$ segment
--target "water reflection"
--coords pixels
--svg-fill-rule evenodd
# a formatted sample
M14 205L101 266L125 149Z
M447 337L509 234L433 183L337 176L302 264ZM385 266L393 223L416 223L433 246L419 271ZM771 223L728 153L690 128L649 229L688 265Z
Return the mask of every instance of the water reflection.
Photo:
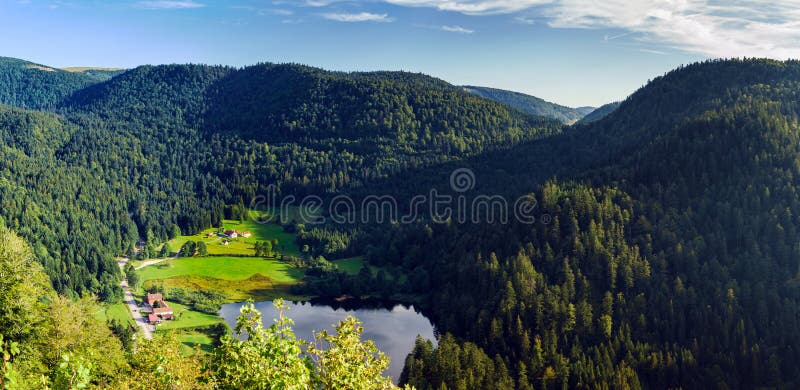
M284 315L294 320L295 324L293 328L297 337L309 341L313 341L313 331L332 330L334 325L349 315L353 315L362 321L365 330L362 338L373 340L378 348L391 358L388 373L396 382L401 374L406 356L411 352L417 335L435 342L434 328L430 321L411 306L384 302L362 302L358 301L334 302L286 302L290 308ZM271 301L255 302L256 309L262 312L265 326L271 325L278 314ZM221 315L233 329L242 303L224 304L220 311Z

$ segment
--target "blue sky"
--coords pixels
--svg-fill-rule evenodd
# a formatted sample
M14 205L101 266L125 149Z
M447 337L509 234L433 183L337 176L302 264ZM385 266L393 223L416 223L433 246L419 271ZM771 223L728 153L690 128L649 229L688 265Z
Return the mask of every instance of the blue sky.
M75 66L132 67L143 64L182 63L191 62L242 66L259 62L297 62L337 70L405 70L431 74L455 84L481 85L520 91L570 106L595 105L622 99L650 79L682 64L713 57L752 56L778 58L800 57L800 2L793 0L764 3L756 1L671 0L603 1L563 0L109 0L4 0L0 5L0 54L58 67Z

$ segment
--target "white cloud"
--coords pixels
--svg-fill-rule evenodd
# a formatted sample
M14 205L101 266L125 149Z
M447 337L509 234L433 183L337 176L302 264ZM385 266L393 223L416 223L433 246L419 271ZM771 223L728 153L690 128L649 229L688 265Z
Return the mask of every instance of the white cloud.
M444 11L451 11L474 15L511 13L528 9L534 6L548 3L552 0L383 0L388 3L402 6L425 7L432 7Z
M800 57L800 1L794 0L775 1L771 5L749 0L743 0L730 5L722 5L705 0L638 0L634 2L622 0L609 0L601 2L589 2L582 0L562 0L544 9L545 15L550 18L550 26L558 28L619 28L637 34L641 40L654 42L685 51L716 57L758 56L784 59Z
M155 1L141 1L137 3L140 7L148 9L188 9L201 8L206 6L200 3L195 2L191 0L182 1L160 0Z
M362 12L360 13L327 13L322 15L323 18L330 20L341 22L391 22L395 20L387 14L378 14L366 12Z
M536 20L534 18L523 16L518 16L514 18L514 22L521 24L532 25L536 24Z
M800 0L775 0L770 2L755 0L511 0L379 0L393 5L415 7L426 7L472 15L509 14L525 11L525 16L517 16L514 21L521 23L534 20L532 16L541 17L553 28L610 29L620 29L632 34L638 40L712 57L730 57L753 56L783 59L788 58L800 58ZM307 4L313 3L320 6L333 3L338 0L306 0Z
M642 48L640 48L639 51L645 53L660 55L666 55L667 53L662 51L650 49Z
M474 30L469 29L459 26L452 26L444 25L439 28L443 31L465 34L471 34L475 32Z

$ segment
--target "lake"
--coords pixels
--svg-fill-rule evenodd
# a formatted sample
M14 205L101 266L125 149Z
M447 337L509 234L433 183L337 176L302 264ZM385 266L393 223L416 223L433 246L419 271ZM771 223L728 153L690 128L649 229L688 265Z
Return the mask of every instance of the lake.
M374 341L376 346L390 358L390 366L387 373L397 382L403 368L406 356L412 351L417 334L435 343L433 324L426 317L416 311L413 306L389 303L369 303L349 302L343 305L335 302L286 302L290 309L283 314L287 317L293 319L295 323L293 327L296 337L308 341L313 341L313 332L323 330L333 331L333 325L344 319L349 315L353 315L363 322L364 330L362 338ZM222 305L219 314L234 329L242 302ZM262 313L265 326L270 326L278 314L271 301L255 302L256 308Z

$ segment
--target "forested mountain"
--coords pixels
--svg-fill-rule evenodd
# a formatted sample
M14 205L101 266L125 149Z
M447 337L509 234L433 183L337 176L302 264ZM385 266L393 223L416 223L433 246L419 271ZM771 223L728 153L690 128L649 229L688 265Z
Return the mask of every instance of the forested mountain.
M37 109L54 109L62 99L77 91L101 80L87 74L70 72L18 59L6 57L0 57L0 104L10 105L22 108Z
M619 107L622 102L613 102L604 105L598 108L594 109L589 112L582 118L577 123L584 124L593 122L601 119L609 114Z
M522 93L504 90L485 87L469 86L463 86L464 90L472 94L501 103L505 104L532 115L542 116L556 119L565 124L571 124L576 122L593 110L593 107L586 107L572 108L549 102L537 97L528 95Z
M51 110L48 114L7 107L0 108L3 162L0 184L7 187L0 195L3 219L30 242L58 292L68 294L94 293L107 300L118 300L117 267L113 257L125 254L138 239L155 245L169 238L177 229L189 234L219 223L226 205L246 203L275 184L281 196L334 193L408 169L469 156L561 131L557 121L528 116L493 102L472 96L442 81L425 76L405 73L335 73L302 66L264 64L242 69L200 65L141 66L99 83L81 74L27 67L24 61L8 60L7 73L19 77L2 84L9 91L25 91L24 101L8 99L8 103ZM34 87L26 84L26 71L43 78Z
M800 105L800 63L759 60L710 61L683 67L655 80L632 95L605 119L547 139L522 144L507 152L487 154L463 163L477 172L478 192L514 196L529 194L537 200L538 216L548 216L548 222L468 225L449 223L377 232L371 242L383 242L389 260L415 270L411 278L430 290L428 306L440 331L457 336L444 339L438 350L421 341L407 362L404 380L421 388L478 388L492 381L520 388L561 386L580 389L603 383L612 388L717 388L798 387L800 379L794 367L800 348L798 271L800 267L800 196L796 190L800 173Z

